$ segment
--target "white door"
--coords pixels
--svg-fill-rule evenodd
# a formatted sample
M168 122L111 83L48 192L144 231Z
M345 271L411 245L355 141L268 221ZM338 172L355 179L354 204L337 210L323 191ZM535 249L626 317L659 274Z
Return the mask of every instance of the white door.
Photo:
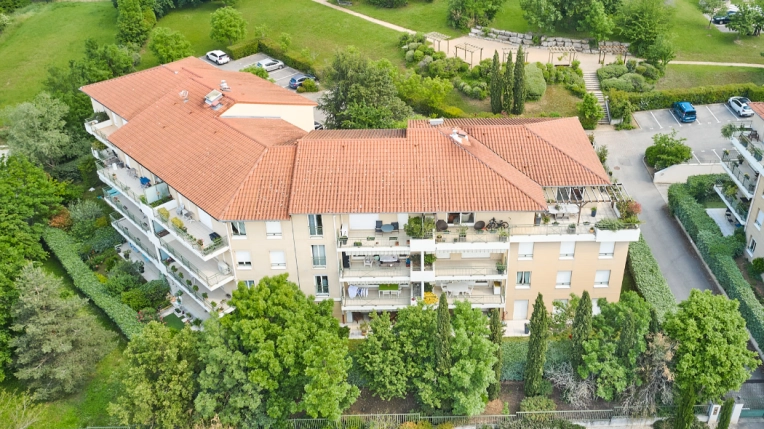
M528 320L528 310L529 300L515 300L514 303L513 320Z
M198 209L198 214L200 222L205 225L211 229L212 229L212 223L210 215L201 209Z

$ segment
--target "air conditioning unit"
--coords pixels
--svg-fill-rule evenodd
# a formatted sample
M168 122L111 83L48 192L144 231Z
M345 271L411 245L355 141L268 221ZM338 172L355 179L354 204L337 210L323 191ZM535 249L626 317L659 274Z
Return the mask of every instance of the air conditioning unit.
M348 229L347 225L342 224L340 230L340 235L344 237L347 237L348 235Z
M218 269L221 274L230 274L230 271L231 273L230 267L226 262L222 261L218 261Z

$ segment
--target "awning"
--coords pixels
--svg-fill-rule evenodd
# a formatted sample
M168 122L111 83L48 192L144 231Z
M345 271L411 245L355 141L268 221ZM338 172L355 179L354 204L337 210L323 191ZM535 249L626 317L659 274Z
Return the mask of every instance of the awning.
M348 249L346 250L342 250L346 255L351 256L364 256L369 255L367 256L380 255L408 255L410 252L403 250L354 250Z

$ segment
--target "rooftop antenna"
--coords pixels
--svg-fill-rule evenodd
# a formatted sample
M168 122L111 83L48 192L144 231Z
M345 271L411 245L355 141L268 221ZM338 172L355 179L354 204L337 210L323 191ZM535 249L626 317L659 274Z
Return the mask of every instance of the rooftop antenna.
M188 100L188 91L186 90L181 90L179 94L180 98L182 98L184 103L186 103Z
M221 90L222 91L230 91L230 87L229 86L226 82L225 80L221 80L220 86Z

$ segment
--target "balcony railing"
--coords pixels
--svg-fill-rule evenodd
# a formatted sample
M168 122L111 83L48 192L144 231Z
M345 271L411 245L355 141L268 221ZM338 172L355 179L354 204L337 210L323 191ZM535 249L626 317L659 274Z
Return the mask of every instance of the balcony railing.
M733 213L740 224L745 224L748 214L750 203L747 203L735 197L731 197L727 195L722 184L716 184L714 189L722 200Z
M313 260L313 267L326 267L326 262L327 264L326 257L315 257L314 255Z
M728 174L739 182L742 186L744 190L751 194L755 191L756 184L758 173L749 168L744 168L738 160L730 160L726 154L723 158L723 164L728 171Z
M435 235L436 242L444 243L473 242L504 242L508 241L508 231L504 232L503 233L497 230L486 231L480 230L476 230L471 227L463 229L457 227L453 227L446 230L436 232Z
M204 246L204 240L189 234L185 226L182 228L172 222L170 217L165 217L160 214L156 217L165 228L173 232L181 239L182 239L189 244L193 251L203 257L207 256L220 249L226 248L228 246L227 239L222 236L217 237L208 244ZM210 230L209 233L214 232Z
M129 185L119 180L111 168L107 167L100 161L96 159L96 164L100 167L98 171L108 184L117 189L123 194L124 194L131 198L136 205L141 204L146 204L142 201L146 198L144 195L134 192Z
M197 303L201 304L208 312L213 310L212 309L211 305L207 303L202 294L197 291L194 291L192 286L188 286L185 282L186 279L180 277L179 271L172 271L168 270L172 278L180 288L182 288L184 292L194 296L196 298Z
M555 223L534 225L510 225L510 235L553 235L576 234L594 234L594 224L590 223L588 225L584 223L564 222L564 223L553 224Z
M115 227L131 240L150 258L156 259L156 257L153 250L150 250L140 239L130 232L126 226L121 223L125 218L115 213L111 213L110 217L112 221L112 225Z
M323 236L323 226L319 226L311 225L310 224L309 229L310 236Z
M182 255L162 238L160 238L160 244L173 258L181 264L189 271L196 275L196 277L202 281L208 289L210 289L225 279L232 276L232 274L226 274L218 273L210 274L206 273L200 269L194 264Z
M382 278L403 277L408 278L410 275L410 269L404 265L400 266L388 267L379 267L359 266L348 268L342 268L340 274L342 278Z
M134 222L135 226L136 225L145 231L149 230L148 222L143 217L140 219L124 206L119 199L117 195L111 195L105 187L102 190L105 200L109 202L112 207L113 207L125 216Z
M506 275L506 269L500 271L495 267L468 267L464 266L458 267L449 267L447 262L444 264L439 264L435 266L435 276L438 277L453 276L466 277L495 276L502 275Z

